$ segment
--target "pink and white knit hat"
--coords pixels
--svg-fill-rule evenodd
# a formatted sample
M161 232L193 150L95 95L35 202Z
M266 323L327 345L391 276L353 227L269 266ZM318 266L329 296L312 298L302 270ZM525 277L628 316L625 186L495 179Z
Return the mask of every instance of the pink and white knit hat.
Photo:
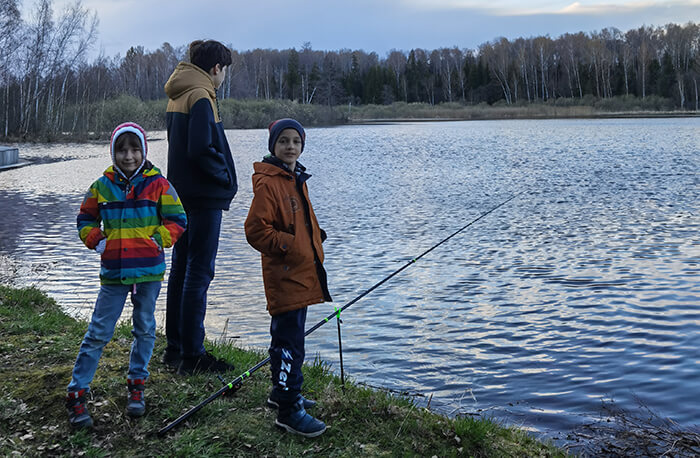
M137 124L132 122L126 122L116 127L111 136L110 145L110 149L113 166L118 171L124 176L129 179L133 178L135 176L140 172L146 161L147 153L147 147L146 134L143 128ZM134 133L139 138L143 155L142 162L140 165L131 177L126 177L122 170L117 167L115 161L115 153L114 149L117 138L122 134L128 132Z

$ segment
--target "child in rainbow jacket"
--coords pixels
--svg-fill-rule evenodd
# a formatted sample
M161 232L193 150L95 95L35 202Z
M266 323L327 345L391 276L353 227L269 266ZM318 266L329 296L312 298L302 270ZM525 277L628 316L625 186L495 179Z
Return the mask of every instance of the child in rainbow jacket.
M113 163L90 187L81 205L77 220L80 238L87 247L101 255L100 289L90 323L80 347L67 390L66 404L70 424L77 428L89 428L94 425L86 407L86 397L104 347L111 339L129 293L133 307L133 337L127 379L128 398L125 411L131 416L137 417L145 414L144 386L149 374L147 369L155 344L155 306L166 267L163 249L173 245L186 229L186 215L175 189L154 165L147 158L147 144L145 132L138 124L128 122L117 126L111 137L110 148Z

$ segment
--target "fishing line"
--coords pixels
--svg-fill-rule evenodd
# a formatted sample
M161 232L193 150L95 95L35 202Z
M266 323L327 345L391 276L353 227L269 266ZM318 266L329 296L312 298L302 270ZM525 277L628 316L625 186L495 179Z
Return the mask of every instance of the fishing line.
M304 336L307 336L335 317L339 320L342 312L369 294L373 291L435 249L483 218L522 194L525 191L521 191L487 211L471 221L418 256L410 260L404 265L356 297L339 308L305 332ZM204 400L158 431L158 435L163 435L181 423L211 402L231 390L236 390L240 388L244 380L248 378L259 369L264 366L270 361L270 357L267 357L227 384ZM337 325L340 326L340 320Z

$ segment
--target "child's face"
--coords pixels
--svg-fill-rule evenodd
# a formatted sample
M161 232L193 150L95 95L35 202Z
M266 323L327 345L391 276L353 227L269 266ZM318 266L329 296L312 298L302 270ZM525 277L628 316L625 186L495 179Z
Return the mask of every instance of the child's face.
M120 149L115 151L115 164L128 178L136 171L143 161L143 154L140 148L126 144Z
M301 154L302 150L302 141L300 136L296 129L288 128L282 131L279 136L275 145L274 149L276 157L281 160L293 171L297 160Z

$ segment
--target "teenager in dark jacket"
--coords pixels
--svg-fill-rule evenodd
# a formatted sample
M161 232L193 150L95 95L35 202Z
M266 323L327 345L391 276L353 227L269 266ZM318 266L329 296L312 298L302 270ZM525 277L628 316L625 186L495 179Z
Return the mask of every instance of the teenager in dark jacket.
M232 62L230 50L217 41L194 41L190 46L190 62L180 62L165 85L165 91L169 99L166 116L168 143L168 178L177 190L187 214L188 222L187 231L174 247L167 294L166 325L167 347L162 361L184 376L200 372L222 372L233 370L233 366L210 355L203 346L205 334L204 321L208 288L215 274L215 264L223 210L228 210L237 189L237 179L232 157L219 114L216 91L225 79L226 69Z
M308 437L318 436L325 431L327 425L305 412L316 404L301 395L305 324L308 305L332 300L328 291L326 273L323 267L324 254L322 244L326 234L320 228L311 204L306 181L311 177L297 160L303 150L305 139L304 128L294 119L282 119L271 123L268 149L273 154L254 164L253 186L254 196L245 225L246 237L251 246L261 252L263 277L268 311L271 316L271 345L269 349L273 388L267 402L269 406L278 408L276 424L288 431Z

